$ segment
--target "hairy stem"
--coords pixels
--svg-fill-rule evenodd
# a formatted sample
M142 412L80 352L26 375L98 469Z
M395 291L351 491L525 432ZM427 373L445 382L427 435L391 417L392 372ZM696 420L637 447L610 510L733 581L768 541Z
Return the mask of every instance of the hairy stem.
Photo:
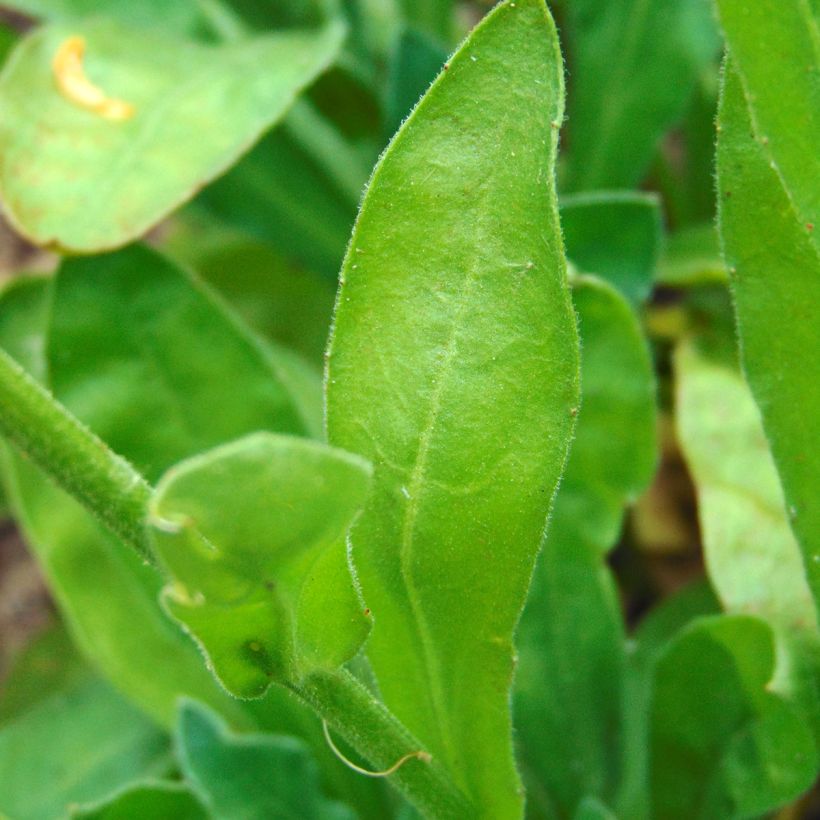
M317 671L309 673L298 683L289 685L290 689L324 719L328 726L376 768L390 770L401 757L411 757L425 750L396 717L351 674L343 669L335 671ZM476 808L455 785L440 761L423 754L422 759L408 759L389 775L389 780L426 817L448 820L464 820L477 816Z
M78 420L44 388L39 384L5 351L0 348L0 433L47 473L55 482L78 500L115 534L132 547L146 560L153 560L145 522L146 510L151 488L138 472Z

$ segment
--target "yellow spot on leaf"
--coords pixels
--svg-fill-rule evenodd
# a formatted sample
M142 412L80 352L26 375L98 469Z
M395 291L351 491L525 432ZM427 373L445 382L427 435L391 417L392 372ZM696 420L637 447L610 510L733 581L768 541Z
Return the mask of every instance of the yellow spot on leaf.
M82 61L86 48L85 39L79 36L71 36L62 43L55 54L52 64L55 81L60 92L68 101L110 120L124 120L133 116L134 106L121 100L108 97L99 87L90 82L85 75Z

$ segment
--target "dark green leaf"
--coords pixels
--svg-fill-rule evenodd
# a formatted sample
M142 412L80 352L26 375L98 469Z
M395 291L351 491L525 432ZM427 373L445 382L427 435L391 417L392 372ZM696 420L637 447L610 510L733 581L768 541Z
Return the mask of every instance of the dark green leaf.
M562 116L562 68L554 26L541 0L502 2L474 31L401 129L373 175L344 266L327 377L329 440L373 461L377 475L370 503L351 535L354 562L376 625L367 649L386 702L489 817L519 813L522 799L512 758L508 691L512 673L512 632L521 609L570 436L577 399L577 340L566 280L553 180L557 124Z
M585 190L636 187L643 177L664 132L682 116L701 69L716 58L719 45L709 0L574 0L568 4L567 30L573 58L570 67L573 83L569 109L570 148L565 182L568 190Z
M651 788L653 816L674 820L744 818L761 816L795 798L811 786L818 768L818 757L812 737L798 714L780 697L768 691L775 660L772 636L764 621L739 615L699 619L683 632L662 655L657 664L651 706Z
M687 287L706 284L728 282L728 276L721 257L719 238L714 224L705 224L684 229L668 236L664 243L656 274L655 280L658 284L671 287Z
M661 217L658 199L654 195L629 192L597 192L589 194L578 194L563 198L561 202L561 219L567 256L583 272L597 274L614 285L636 306L645 301L651 289L653 276L661 246Z
M271 735L236 735L214 714L195 702L187 700L181 704L176 739L177 749L184 774L204 796L215 817L249 820L352 820L354 815L346 806L327 800L321 793L317 769L306 747L295 738Z
M20 43L0 77L0 187L6 212L18 230L34 242L84 252L116 248L138 237L234 163L290 106L299 92L330 64L339 49L343 33L335 24L318 33L279 33L214 47L171 38L161 32L144 32L102 21L56 25L37 30ZM77 36L87 42L87 77L111 99L125 102L132 109L117 112L77 101L92 95L60 91L60 78L71 70L60 71L52 64Z
M585 794L610 799L620 778L622 725L621 704L625 660L623 626L617 591L602 555L617 539L625 506L649 483L656 461L654 382L646 344L630 307L611 285L586 275L574 282L573 293L582 338L582 404L575 438L555 504L546 544L537 566L519 630L520 667L516 679L516 724L526 768L539 787L532 789L534 803L543 789L560 816L572 816Z

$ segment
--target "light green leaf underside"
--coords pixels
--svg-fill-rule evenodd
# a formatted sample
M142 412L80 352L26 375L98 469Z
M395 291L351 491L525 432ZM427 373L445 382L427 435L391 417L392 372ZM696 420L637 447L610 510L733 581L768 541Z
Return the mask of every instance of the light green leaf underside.
M590 276L582 276L573 283L573 299L578 314L582 345L582 400L576 434L552 514L548 536L535 573L517 637L520 658L516 681L516 724L525 768L536 784L531 799L536 803L542 789L562 815L571 815L586 794L610 800L620 777L621 705L624 658L622 618L615 584L603 556L618 537L624 507L649 483L656 461L654 379L645 339L627 301L609 284Z
M222 685L237 697L260 697L273 682L296 682L304 672L317 668L336 668L356 654L369 631L369 622L354 586L345 550L344 535L364 502L369 485L370 468L363 460L317 442L259 432L195 457L172 468L158 483L149 514L155 549L173 581L164 594L165 607L197 638Z
M656 666L651 707L651 777L652 815L673 820L715 820L762 816L795 798L812 785L818 766L818 756L812 738L802 719L783 699L767 690L775 662L772 634L764 622L749 616L724 616L696 620L680 634L661 656Z
M576 194L562 198L560 211L567 256L580 271L598 275L617 287L635 307L642 304L649 294L661 245L661 217L658 197L650 194L619 191Z
M820 232L820 152L817 147L820 130L820 12L806 0L717 0L717 7L733 65L744 89L753 131L763 142L763 153L772 163L794 210L794 214L804 228L810 223ZM815 250L819 247L815 232Z
M317 769L306 747L295 738L273 735L234 735L219 717L194 701L186 700L181 703L175 736L178 756L184 776L204 797L214 817L253 820L353 820L354 814L344 805L327 800L322 793Z
M568 5L567 34L571 47L572 61L570 69L573 82L569 108L569 151L565 180L567 191L636 187L644 175L663 133L683 115L699 73L715 59L719 46L709 0L573 0Z
M84 679L55 694L0 729L0 813L5 812L16 820L49 820L63 817L69 804L97 800L136 777L166 774L171 765L167 739L159 729L99 679Z
M125 788L103 801L74 809L70 815L71 820L154 820L209 820L211 817L196 794L180 783L167 781L146 781Z
M820 301L813 297L820 281L820 251L795 209L792 192L784 188L776 171L772 168L760 133L755 130L733 61L729 60L725 68L719 119L720 128L717 160L720 201L719 219L725 259L730 272L744 370L762 414L763 423L782 482L792 528L801 544L806 572L816 603L820 608L820 508L815 497L820 483L820 462L815 455L820 437ZM813 165L807 160L804 172L810 177ZM820 190L820 175L812 183Z
M554 27L541 0L501 3L469 37L397 135L374 173L345 261L326 380L329 441L371 459L376 469L373 496L351 535L353 559L376 624L367 649L386 703L448 768L484 817L517 817L522 808L510 742L509 688L512 675L512 631L520 612L573 425L572 412L577 405L577 339L566 281L553 180L557 130L562 114L562 67Z
M0 191L6 212L19 231L37 244L87 252L116 248L141 235L236 161L290 106L299 92L329 65L339 49L343 31L335 25L317 33L282 33L255 37L216 47L171 38L159 31L145 32L103 21L53 25L37 30L18 45L0 77ZM85 72L89 79L110 97L123 100L135 108L132 117L121 120L106 119L68 99L58 90L51 62L61 44L75 34L86 39Z
M814 733L820 738L820 638L817 617L798 545L789 526L783 494L755 402L740 374L721 362L708 359L691 343L679 347L675 359L678 436L697 490L699 519L709 577L726 610L760 616L772 625L781 655L775 689L790 693L810 716Z

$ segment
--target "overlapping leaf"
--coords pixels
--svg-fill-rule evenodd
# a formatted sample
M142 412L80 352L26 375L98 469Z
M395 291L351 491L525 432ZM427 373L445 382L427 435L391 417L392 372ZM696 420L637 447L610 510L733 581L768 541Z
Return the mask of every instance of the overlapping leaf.
M174 580L163 596L167 608L197 639L209 658L210 665L226 689L238 697L260 697L273 682L293 682L310 668L336 668L356 654L369 631L369 620L354 586L346 555L345 534L366 498L370 476L369 466L361 459L319 443L259 432L176 465L160 480L149 512L156 552Z
M820 480L820 461L815 457L820 428L820 302L814 296L820 276L820 250L806 215L812 209L810 188L820 192L820 175L816 171L816 151L791 156L793 136L783 136L777 129L793 129L814 145L817 133L810 130L811 117L787 122L776 118L764 132L744 93L741 77L732 58L726 64L719 117L718 178L720 201L720 227L726 264L729 269L740 338L742 364L763 416L763 422L783 485L791 525L802 546L806 573L816 601L820 607L820 508L815 499ZM792 105L797 95L816 100L819 62L801 63L802 81L793 88L788 79L793 70L792 39L783 39L781 29L798 4L784 1L772 18L773 32L788 59L771 61L773 66L782 66L782 80L776 84L784 92L784 105ZM797 162L803 177L798 184L784 169ZM759 89L756 84L749 92L767 99L776 91ZM777 156L773 155L773 139L779 139ZM799 46L805 34L793 32ZM789 154L789 164L781 163L781 154ZM770 61L768 53L756 59ZM759 14L757 5L749 20Z
M562 112L562 67L554 27L541 0L501 3L473 32L402 128L375 171L355 229L344 268L327 373L328 427L330 442L366 456L375 466L374 493L351 535L354 563L376 623L367 650L386 703L451 772L485 817L515 816L522 803L511 751L508 693L512 672L512 638L565 455L577 400L577 340L566 282L553 180L557 128Z
M547 803L570 817L586 794L611 800L621 774L623 681L625 660L623 627L616 589L603 556L618 537L624 508L651 479L656 459L654 381L647 349L637 321L625 299L613 287L596 278L584 275L574 282L573 293L582 338L582 403L575 439L555 503L549 533L535 573L518 634L520 665L516 680L516 719L525 767L534 785L531 799L536 805L545 791Z

